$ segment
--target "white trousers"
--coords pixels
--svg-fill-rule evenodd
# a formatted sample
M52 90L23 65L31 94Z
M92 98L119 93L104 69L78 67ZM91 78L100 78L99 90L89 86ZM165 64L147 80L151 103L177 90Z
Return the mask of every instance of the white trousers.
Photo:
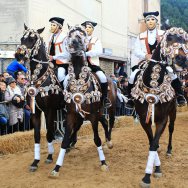
M106 75L101 71L97 71L96 74L99 78L101 84L102 83L106 83L107 81ZM64 88L66 88L68 83L69 75L67 75L69 74L65 75L65 70L63 67L64 70L64 77L61 75L63 77L62 82L64 79L63 86L64 84ZM58 71L59 73L59 69L58 67ZM58 76L59 82L60 80ZM62 75L63 73L63 72L61 73ZM62 68L61 66L60 68Z
M175 80L177 77L177 76L173 71L173 69L169 66L167 66L166 69L168 73L168 74L171 78L171 80ZM130 84L134 84L134 80L136 75L139 70L140 69L135 69L131 74L129 80L129 82Z
M96 74L98 76L101 83L106 83L107 81L106 75L101 71L97 71Z
M65 68L61 67L59 67L58 70L58 74L57 74L59 82L63 81L65 79L66 73L65 75L66 71Z

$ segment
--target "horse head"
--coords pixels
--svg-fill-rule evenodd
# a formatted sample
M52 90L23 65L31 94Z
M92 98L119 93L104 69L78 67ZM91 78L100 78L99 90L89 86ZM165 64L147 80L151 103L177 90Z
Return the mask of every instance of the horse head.
M178 28L174 27L166 31L161 42L161 54L167 58L167 62L171 64L170 65L174 66L175 70L177 71L181 71L184 69L188 68L188 33L186 33L182 28Z
M71 27L69 27L68 38L67 37L68 46L68 50L71 55L82 56L84 51L86 51L88 42L87 37L87 33L83 27L78 25Z
M40 35L44 30L46 28L37 29L39 30L35 30L28 28L24 23L24 30L23 37L21 39L21 45L25 45L27 48L31 57L33 57L37 55L38 55L39 49L40 47L43 42L42 37L41 39Z

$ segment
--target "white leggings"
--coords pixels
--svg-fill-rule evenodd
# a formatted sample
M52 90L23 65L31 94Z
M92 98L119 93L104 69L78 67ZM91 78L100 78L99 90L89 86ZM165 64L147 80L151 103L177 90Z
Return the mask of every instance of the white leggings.
M106 75L101 71L97 71L96 74L98 76L101 83L106 83L107 81Z
M59 82L63 81L64 80L66 75L65 76L66 71L65 68L61 67L59 67L58 70L58 78Z
M98 76L101 83L106 83L107 81L106 75L101 71L97 71L96 74ZM67 73L66 77L65 75L63 80L65 81L63 82L64 88L66 88L68 83L69 76ZM65 70L64 67L63 69ZM62 68L61 66L60 68ZM58 70L59 72L59 69ZM59 77L58 78L59 80Z
M173 69L169 66L167 66L166 69L168 73L168 74L171 78L171 80L175 80L177 77L177 76L173 71ZM139 70L140 69L135 69L131 74L129 79L129 83L132 84L134 83L134 80L136 75Z

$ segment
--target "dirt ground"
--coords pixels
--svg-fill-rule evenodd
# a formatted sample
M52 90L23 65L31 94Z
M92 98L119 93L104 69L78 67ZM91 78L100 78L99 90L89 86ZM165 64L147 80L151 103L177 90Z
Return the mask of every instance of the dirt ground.
M93 141L93 135L83 136L79 138L76 149L72 151L65 156L64 166L60 169L60 175L59 179L49 179L48 174L54 167L57 157L60 145L56 143L55 148L54 163L48 165L44 163L47 153L46 149L42 149L42 153L39 168L36 172L33 173L28 170L33 158L33 151L22 152L14 154L4 155L0 156L0 188L57 188L61 187L70 188L133 188L139 187L139 183L144 175L148 151L148 141L145 133L140 125L136 125L131 122L129 124L122 122L120 128L115 128L112 135L114 147L112 150L106 149L104 150L109 170L108 172L101 172L99 165L99 160L96 148ZM159 179L151 178L152 183L151 188L188 188L188 121L188 111L179 113L176 121L174 134L173 137L173 154L171 158L167 158L165 154L168 142L168 127L165 131L160 140L160 143L162 150L159 156L161 160L162 166L163 177ZM101 138L104 139L104 134L100 131Z

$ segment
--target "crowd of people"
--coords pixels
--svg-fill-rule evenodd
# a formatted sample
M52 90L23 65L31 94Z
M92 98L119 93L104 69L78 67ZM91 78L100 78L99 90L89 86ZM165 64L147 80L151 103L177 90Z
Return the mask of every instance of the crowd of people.
M0 76L0 135L3 135L16 132L16 131L20 131L29 130L30 128L30 108L26 100L27 85L28 81L25 74L27 70L23 64L25 60L25 57L20 50L22 50L18 47L15 53L15 59L11 62L7 68L7 71L2 73Z

